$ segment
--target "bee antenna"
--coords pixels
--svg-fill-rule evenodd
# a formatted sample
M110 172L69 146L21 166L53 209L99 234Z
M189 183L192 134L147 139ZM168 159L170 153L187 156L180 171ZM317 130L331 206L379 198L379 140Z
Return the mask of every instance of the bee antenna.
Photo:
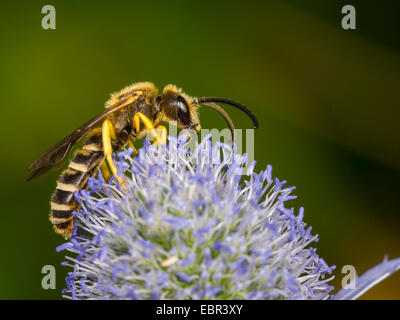
M252 128L257 129L258 127L258 121L254 114L244 106L234 101L227 99L223 98L211 97L206 97L202 98L194 99L193 103L196 104L201 104L217 102L227 104L235 107L241 110L249 116L253 122L254 123L254 127ZM218 111L222 114L221 111L216 109ZM223 117L227 120L225 116ZM222 108L219 109L223 110Z
M219 112L224 118L228 125L231 132L232 138L232 142L234 142L235 138L235 128L233 123L231 119L227 113L226 114L225 110L218 105L212 102L203 102L202 104L206 106L210 107L215 110Z

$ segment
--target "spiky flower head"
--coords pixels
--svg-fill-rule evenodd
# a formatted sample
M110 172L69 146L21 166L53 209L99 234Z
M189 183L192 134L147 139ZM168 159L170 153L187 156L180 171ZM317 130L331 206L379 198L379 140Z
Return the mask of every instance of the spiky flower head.
M272 177L271 165L259 173L254 172L255 162L248 167L246 176L241 176L247 164L247 156L239 154L229 146L218 142L212 146L210 136L206 136L193 152L189 152L182 140L170 137L167 145L156 148L146 142L137 156L133 157L131 148L118 153L115 159L119 175L125 178L126 192L113 180L106 183L100 173L89 181L87 189L76 194L82 208L76 214L76 227L70 241L58 247L59 251L65 249L72 253L64 264L73 268L66 280L67 288L63 292L65 297L75 299L327 299L332 288L328 284L334 267L327 264L310 244L318 240L303 220L303 208L296 212L287 206L287 202L295 198L292 194L294 187L286 187L286 182Z

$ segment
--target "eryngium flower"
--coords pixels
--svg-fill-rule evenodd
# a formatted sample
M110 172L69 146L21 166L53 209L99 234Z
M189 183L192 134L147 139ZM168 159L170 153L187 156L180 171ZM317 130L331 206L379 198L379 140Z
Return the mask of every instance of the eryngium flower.
M217 143L213 146L208 135L191 154L180 140L169 136L169 143L157 149L146 143L137 156L133 158L131 149L120 152L115 159L119 175L125 178L126 192L113 180L106 184L101 174L89 180L87 191L81 191L75 195L81 204L81 209L76 214L76 227L70 241L58 247L58 251L65 249L74 254L64 264L73 268L66 280L67 288L63 292L65 297L75 299L326 299L333 288L328 285L334 266L329 266L310 245L318 240L303 220L303 208L296 214L292 208L287 208L285 204L296 196L292 195L293 187L286 187L285 182L272 177L271 165L259 173L254 172L254 162L247 169L247 178L243 179L243 169L247 164L247 156L238 154L228 145Z

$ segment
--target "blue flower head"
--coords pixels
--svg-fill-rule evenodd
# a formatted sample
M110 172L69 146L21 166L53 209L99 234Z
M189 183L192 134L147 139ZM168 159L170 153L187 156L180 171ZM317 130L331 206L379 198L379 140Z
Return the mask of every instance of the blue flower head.
M210 136L206 136L193 152L189 152L181 140L169 136L169 143L158 148L145 143L135 158L132 154L133 150L128 149L118 153L115 159L120 177L125 177L126 192L113 179L107 183L99 172L98 178L90 178L87 191L81 191L76 195L81 204L80 212L75 213L76 227L70 241L60 246L57 251L66 249L72 254L64 264L72 268L66 280L67 287L63 292L65 297L75 299L330 299L330 293L333 288L329 284L334 266L329 266L316 252L312 244L318 240L303 220L303 207L297 213L286 205L288 201L296 197L292 194L294 187L287 187L285 182L273 177L271 165L259 173L253 172L255 163L248 166L247 176L242 176L243 170L247 165L247 156L239 154L229 146L221 143L211 144Z

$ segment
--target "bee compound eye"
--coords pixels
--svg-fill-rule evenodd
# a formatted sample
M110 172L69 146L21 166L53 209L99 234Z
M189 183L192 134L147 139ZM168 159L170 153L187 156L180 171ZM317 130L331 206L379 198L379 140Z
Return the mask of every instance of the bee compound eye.
M190 114L188 105L184 98L180 96L179 95L177 101L176 105L178 110L178 117L181 122L185 125L189 125L190 123Z

